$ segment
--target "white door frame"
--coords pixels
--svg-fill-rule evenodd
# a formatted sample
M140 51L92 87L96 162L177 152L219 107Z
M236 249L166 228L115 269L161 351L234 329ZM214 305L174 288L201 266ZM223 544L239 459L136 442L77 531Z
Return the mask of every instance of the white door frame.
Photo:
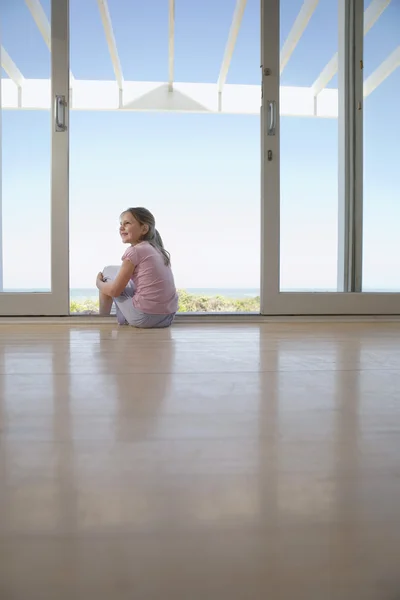
M261 0L261 54L262 78L261 145L261 314L267 315L400 315L400 293L362 293L362 231L363 99L363 79L362 74L364 1L360 0L338 0L339 16L339 74L342 83L339 93L339 190L338 207L339 212L338 287L339 292L331 293L307 292L303 293L280 292L280 129L279 125L280 45L280 0Z
M69 0L51 0L51 124L52 139L51 144L51 291L47 293L0 293L0 316L14 316L18 315L35 316L43 315L54 316L69 315L69 166ZM65 99L66 105L56 109L56 97ZM56 112L63 126L56 128ZM1 211L1 192L0 194L0 213Z

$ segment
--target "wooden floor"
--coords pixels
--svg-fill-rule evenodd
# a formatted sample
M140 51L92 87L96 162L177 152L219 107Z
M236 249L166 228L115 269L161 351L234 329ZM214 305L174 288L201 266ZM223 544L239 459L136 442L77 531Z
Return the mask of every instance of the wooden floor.
M400 324L318 324L176 325L171 330L142 332L110 325L0 325L0 600L395 600L400 598Z

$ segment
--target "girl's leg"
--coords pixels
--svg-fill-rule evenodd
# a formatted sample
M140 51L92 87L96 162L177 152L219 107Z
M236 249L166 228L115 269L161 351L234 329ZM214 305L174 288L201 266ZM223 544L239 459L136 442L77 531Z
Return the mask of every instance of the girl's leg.
M128 325L128 323L124 315L120 309L118 305L118 303L116 300L115 305L116 311L117 321L119 325Z
M112 303L115 302L117 320L120 325L124 325L128 323L125 317L126 308L129 315L129 308L133 309L132 298L134 294L134 287L132 282L130 281L122 294L117 298L112 298L101 293L99 295L100 315L109 315L111 311ZM103 275L105 281L110 281L115 279L120 267L116 266L109 266L104 268ZM125 310L121 310L121 305L124 305Z
M100 316L108 316L110 315L113 302L113 298L104 294L99 291L99 310ZM103 276L106 281L114 280L120 267L115 266L106 266L103 271Z
M138 312L135 323L130 323L136 327L145 329L152 328L167 328L171 326L173 322L175 317L175 313L167 315L145 314L141 314Z
M113 302L113 298L104 294L103 293L99 291L99 312L100 316L108 316L110 315Z
M120 302L121 298L115 299L117 308L119 308L124 317L127 324L140 329L159 328L166 328L171 326L174 320L175 314L163 315L149 314L143 313L131 305Z

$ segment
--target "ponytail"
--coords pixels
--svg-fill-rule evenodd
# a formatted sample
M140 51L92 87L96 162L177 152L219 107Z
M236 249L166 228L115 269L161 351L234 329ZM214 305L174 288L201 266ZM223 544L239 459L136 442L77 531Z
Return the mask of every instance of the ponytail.
M156 228L154 231L154 235L152 239L148 239L146 240L162 254L164 258L165 265L169 266L171 263L170 258L170 254L165 248L160 234Z

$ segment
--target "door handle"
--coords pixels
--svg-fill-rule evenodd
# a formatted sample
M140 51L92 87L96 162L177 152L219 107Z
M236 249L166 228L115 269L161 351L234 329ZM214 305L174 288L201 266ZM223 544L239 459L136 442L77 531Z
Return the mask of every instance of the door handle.
M66 108L67 104L66 99L64 95L55 95L55 132L62 132L66 131L66 125L65 121L66 113Z
M277 108L276 101L267 101L268 110L267 125L267 135L270 136L275 136L276 134L277 111Z

